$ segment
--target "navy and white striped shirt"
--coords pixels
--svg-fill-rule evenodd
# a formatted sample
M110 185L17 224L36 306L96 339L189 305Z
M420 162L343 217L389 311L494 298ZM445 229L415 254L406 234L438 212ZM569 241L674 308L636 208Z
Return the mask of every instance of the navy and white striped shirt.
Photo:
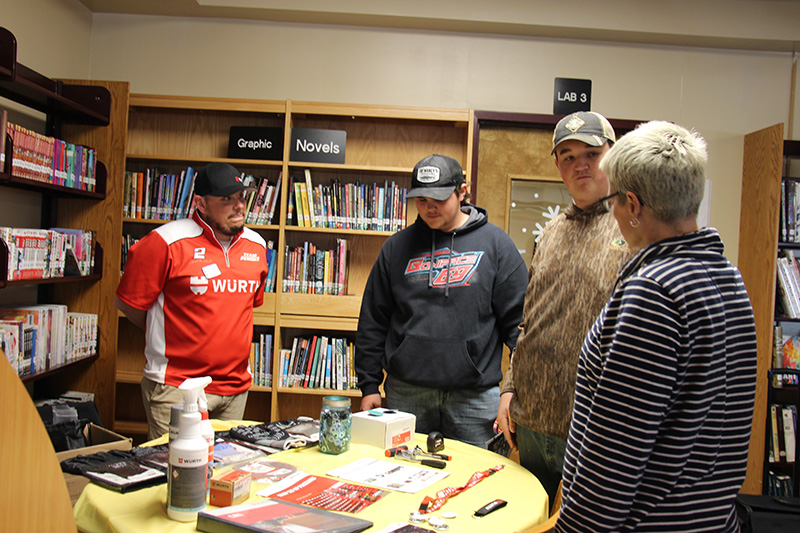
M723 245L716 230L707 228L693 233L661 241L643 249L623 267L612 296L588 334L579 357L574 408L565 457L561 513L555 530L564 532L645 531L680 532L689 531L738 532L733 502L745 476L754 400L757 349L753 310L738 270L723 255Z

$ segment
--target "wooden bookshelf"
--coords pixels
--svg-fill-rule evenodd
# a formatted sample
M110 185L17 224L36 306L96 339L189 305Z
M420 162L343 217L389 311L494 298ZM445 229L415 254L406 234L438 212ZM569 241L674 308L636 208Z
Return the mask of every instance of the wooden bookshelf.
M126 169L139 171L152 165L169 172L179 172L189 164L197 170L209 162L228 162L250 175L268 177L273 184L281 174L281 190L272 225L247 225L282 250L308 241L328 250L340 237L349 241L348 292L341 296L281 292L284 267L284 253L278 255L276 293L266 293L264 305L254 310L254 330L273 334L273 387L251 387L245 417L268 422L303 415L318 416L324 394L336 394L351 397L355 408L360 402L360 392L277 387L280 348L289 347L296 336L331 335L354 340L363 290L376 256L390 232L381 231L300 227L286 224L288 175L301 179L308 168L314 185L328 185L333 178L343 183L383 183L391 180L408 189L413 166L424 157L435 152L457 158L470 175L472 127L472 113L468 110L433 109L308 102L244 100L131 94L127 120ZM138 387L144 362L142 333L115 312L119 325L115 384L118 408L114 420L115 431L146 432L143 415L129 404L140 403ZM311 128L347 131L346 158L344 164L327 164L290 161L291 128ZM281 127L284 133L284 150L282 159L274 161L226 158L230 126ZM123 229L141 233L163 222L123 218L118 216ZM412 203L406 218L411 224L417 215Z
M67 227L94 231L98 245L93 274L85 276L6 282L5 271L0 286L38 285L37 303L55 302L67 305L69 311L98 314L99 337L96 356L76 361L24 379L34 397L56 395L69 389L93 392L103 421L111 421L114 404L113 384L116 346L116 314L113 310L113 290L118 282L119 248L119 217L114 216L121 207L121 198L108 183L124 166L124 152L119 148L124 144L129 88L126 82L95 82L84 80L59 80L51 79L17 62L17 44L14 35L5 28L0 28L0 96L44 113L47 120L39 133L96 148L98 161L96 191L90 192L15 177L10 174L12 153L11 146L7 144L5 168L0 168L0 186L26 189L40 195L42 203L42 227ZM7 247L0 246L0 263L7 264ZM11 143L11 136L6 136L7 143Z
M772 365L774 336L773 329L776 318L776 267L778 252L781 186L785 156L793 155L789 149L798 143L783 140L783 124L779 124L745 135L738 265L749 295L755 316L758 350L757 379L753 425L750 442L747 474L741 492L751 494L760 494L766 490L763 483L767 457L766 453L769 404L768 395L768 373Z

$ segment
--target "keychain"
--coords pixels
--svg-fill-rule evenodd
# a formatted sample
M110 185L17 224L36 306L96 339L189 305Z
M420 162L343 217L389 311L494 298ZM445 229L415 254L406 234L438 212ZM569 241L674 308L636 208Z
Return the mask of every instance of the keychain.
M493 512L506 506L508 501L497 499L476 510L472 518L481 518Z

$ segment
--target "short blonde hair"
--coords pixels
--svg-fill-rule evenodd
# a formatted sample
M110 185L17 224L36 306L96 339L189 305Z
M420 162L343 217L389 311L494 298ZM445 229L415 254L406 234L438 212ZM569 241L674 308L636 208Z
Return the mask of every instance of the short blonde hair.
M600 162L600 169L608 176L612 189L620 194L623 203L625 193L632 192L637 195L642 204L650 209L656 218L665 222L673 222L697 216L704 194L707 157L707 143L698 133L667 121L652 121L640 125L635 129L621 137Z

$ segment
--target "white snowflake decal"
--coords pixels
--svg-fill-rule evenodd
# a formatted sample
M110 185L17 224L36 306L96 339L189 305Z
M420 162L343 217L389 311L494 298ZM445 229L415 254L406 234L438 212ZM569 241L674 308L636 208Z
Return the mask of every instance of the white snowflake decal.
M542 217L548 220L548 223L556 217L560 213L561 207L559 204L554 206L547 206L547 212L542 213ZM545 227L536 221L535 225L537 229L531 231L531 234L535 236L534 240L537 244Z
M553 219L559 214L561 207L560 205L555 205L554 207L552 206L547 206L548 213L543 213L543 217L548 219L551 220Z

